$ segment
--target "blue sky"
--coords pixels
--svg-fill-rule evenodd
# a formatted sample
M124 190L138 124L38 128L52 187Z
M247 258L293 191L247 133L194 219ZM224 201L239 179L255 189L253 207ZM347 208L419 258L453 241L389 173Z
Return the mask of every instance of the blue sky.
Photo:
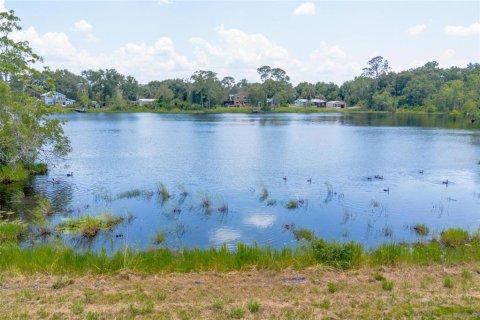
M360 74L367 61L374 56L381 55L388 59L394 71L420 66L428 61L438 61L442 67L463 66L470 62L480 62L480 2L442 1L287 1L190 1L172 0L138 1L30 1L0 0L0 9L13 9L22 20L23 30L13 36L18 40L28 40L34 49L44 57L44 64L53 68L66 68L77 73L84 69L115 68L123 73L133 75L142 83L157 79L189 77L195 70L213 70L222 76L233 76L237 81L244 77L251 81L259 81L256 68L265 65L284 68L295 83L302 81L331 81L340 83Z

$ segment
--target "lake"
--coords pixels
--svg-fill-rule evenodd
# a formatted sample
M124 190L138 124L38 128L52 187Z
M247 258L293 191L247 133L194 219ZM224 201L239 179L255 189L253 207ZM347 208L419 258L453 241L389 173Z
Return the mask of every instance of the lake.
M111 114L70 114L60 116L68 119L64 130L71 140L73 151L67 158L56 163L47 176L38 176L32 180L33 191L45 193L53 203L55 214L51 220L52 226L65 218L107 212L128 217L125 222L110 232L103 232L92 242L86 243L74 237L66 238L71 244L80 247L116 249L126 244L143 249L154 246L153 239L156 233L165 232L165 245L172 248L189 247L233 246L238 242L276 247L294 246L298 243L291 230L305 228L326 239L343 241L354 240L371 247L383 242L420 240L412 228L417 223L426 224L431 230L429 237L448 227L462 227L474 231L480 225L480 130L469 123L450 122L443 117L419 115L362 114L248 114L174 115L147 113ZM163 202L156 192L159 184L163 184L173 196ZM135 189L143 190L140 195L124 193ZM293 201L298 208L287 209L288 202Z

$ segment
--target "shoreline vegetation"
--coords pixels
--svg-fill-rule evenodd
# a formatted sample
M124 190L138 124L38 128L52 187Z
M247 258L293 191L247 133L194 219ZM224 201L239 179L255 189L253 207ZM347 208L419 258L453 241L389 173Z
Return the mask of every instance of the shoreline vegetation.
M219 248L200 249L196 248L176 250L162 247L140 250L130 248L126 242L123 249L110 254L104 249L98 251L86 250L77 251L59 241L29 246L21 241L29 226L19 221L6 222L2 221L0 227L0 272L7 272L29 274L46 272L50 274L108 274L127 270L142 273L165 273L177 272L182 273L211 271L224 272L252 270L270 270L303 269L320 265L331 267L340 270L345 270L363 267L395 266L408 265L418 266L439 265L459 265L469 263L480 263L480 230L472 233L456 228L450 228L441 232L438 237L413 243L386 243L372 249L365 249L362 244L354 241L347 242L327 241L316 236L307 230L303 230L297 238L299 245L295 247L286 247L279 249L263 246L238 243L235 249L230 251L225 244ZM95 219L87 217L90 223L85 223L83 218L79 223L69 220L60 226L86 237L103 229L109 230L118 222L112 217L101 218L102 224L96 228L91 226ZM80 222L89 232L82 232Z

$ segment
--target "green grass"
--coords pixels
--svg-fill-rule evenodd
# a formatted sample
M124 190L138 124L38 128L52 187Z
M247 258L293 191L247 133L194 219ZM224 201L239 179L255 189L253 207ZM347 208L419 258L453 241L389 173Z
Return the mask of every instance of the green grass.
M393 282L391 281L389 281L385 279L383 280L382 281L382 289L386 291L392 291L394 286Z
M338 288L336 284L331 282L330 281L327 285L327 291L330 293L334 293L338 291Z
M252 299L248 301L247 306L248 309L251 313L255 313L259 311L261 307L261 304L257 301L253 299Z
M166 235L165 232L157 232L155 235L154 240L154 244L159 245L163 244L164 243L166 239Z
M469 240L469 233L465 230L457 228L450 228L448 229L443 231L440 235L440 240L444 245L449 246L456 246L464 244L468 242Z
M233 319L240 319L244 317L245 315L245 310L243 308L239 307L233 307L229 312L229 317Z
M113 215L109 213L103 213L96 216L84 215L78 218L72 219L70 218L64 219L64 221L60 223L56 226L56 230L69 234L81 235L86 238L93 238L102 230L110 230L112 229L123 221L123 217Z
M41 174L46 174L48 170L48 166L44 163L32 164L18 164L14 166L8 166L0 165L0 184L7 184L15 182L26 181L30 175Z
M17 242L19 241L26 230L26 224L23 223L19 221L8 222L4 221L0 221L0 244L11 242Z
M447 288L453 288L454 284L454 283L453 279L449 276L446 276L444 279L444 287Z
M356 268L364 265L377 266L446 264L450 265L480 262L480 240L473 236L468 237L468 242L455 245L447 244L434 240L422 243L408 244L389 243L366 251L361 244L354 242L331 242L317 238L293 248L274 249L257 245L238 244L235 250L230 250L225 246L220 248L175 250L161 247L144 251L125 249L109 254L105 250L95 251L83 250L77 252L70 248L57 244L40 244L30 247L22 247L16 242L21 236L24 227L15 223L2 222L0 226L0 258L0 270L18 271L27 273L44 272L58 274L113 273L125 270L147 273L166 272L191 272L212 271L225 272L250 269L279 270L288 268L301 269L320 264L340 269ZM79 218L81 222L65 224L65 228L83 234L81 226L85 219ZM121 218L113 217L102 221L102 228L112 228ZM385 278L379 274L375 279L382 282Z

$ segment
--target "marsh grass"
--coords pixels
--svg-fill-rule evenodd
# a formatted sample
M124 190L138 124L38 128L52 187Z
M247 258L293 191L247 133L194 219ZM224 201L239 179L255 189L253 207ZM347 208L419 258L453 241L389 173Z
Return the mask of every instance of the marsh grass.
M223 204L217 209L218 211L218 212L222 213L222 214L230 212L229 211L229 209L228 204L225 203Z
M265 188L267 187L262 187L260 191L260 196L259 200L263 202L264 201L269 197L269 191Z
M158 245L162 245L165 242L166 238L166 234L164 232L160 231L155 234L154 240L154 244Z
M68 218L63 221L56 226L56 230L62 232L69 234L80 235L88 239L94 238L100 231L105 230L111 230L119 224L125 219L120 216L115 216L110 213L103 213L96 216L84 215L78 218L74 219Z
M157 183L157 193L161 200L164 202L171 198L171 195L167 188L163 183L159 183L158 185Z
M154 192L150 190L138 189L133 189L117 194L116 198L117 200L124 199L138 198L141 197L147 200L151 199L152 195L153 197Z
M288 209L297 209L299 206L299 201L297 200L292 199L287 202L286 207Z
M465 230L457 228L450 228L448 229L443 231L440 235L440 240L444 245L452 247L455 246L466 244L469 240L469 233Z
M25 233L27 228L27 225L20 221L16 220L17 221L10 221L12 222L4 221L0 221L0 244L10 242L18 242L22 237Z
M426 225L422 224L418 224L414 225L413 229L417 235L422 236L427 236L429 233L429 229Z
M204 195L202 198L201 205L205 213L210 213L212 209L212 203L208 195Z
M296 240L298 241L302 240L311 241L315 238L314 232L308 229L303 228L295 229L297 228L293 229L293 233Z
M268 201L267 199L266 205L269 206L275 206L277 202L277 201L273 199L269 199Z

